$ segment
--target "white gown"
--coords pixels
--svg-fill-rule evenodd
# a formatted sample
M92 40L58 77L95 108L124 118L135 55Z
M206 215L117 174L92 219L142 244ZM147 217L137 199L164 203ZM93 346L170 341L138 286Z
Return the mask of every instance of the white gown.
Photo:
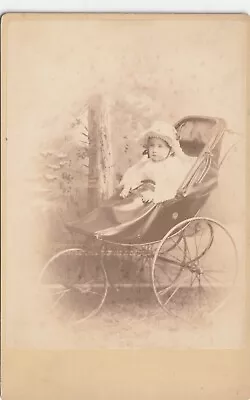
M177 191L186 177L189 171L197 159L185 156L181 158L176 156L168 158L162 161L156 162L152 161L148 156L144 156L140 161L126 171L120 184L124 186L125 188L134 189L140 185L143 180L151 180L155 182L154 202L159 203L174 198Z

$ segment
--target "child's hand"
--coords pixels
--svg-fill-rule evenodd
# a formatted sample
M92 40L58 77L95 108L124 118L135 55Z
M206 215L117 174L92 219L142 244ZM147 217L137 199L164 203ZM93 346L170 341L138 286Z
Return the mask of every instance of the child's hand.
M120 197L125 198L129 195L131 188L129 187L124 187L120 194Z
M148 190L148 191L143 192L141 195L143 203L149 203L153 201L153 195L152 191Z

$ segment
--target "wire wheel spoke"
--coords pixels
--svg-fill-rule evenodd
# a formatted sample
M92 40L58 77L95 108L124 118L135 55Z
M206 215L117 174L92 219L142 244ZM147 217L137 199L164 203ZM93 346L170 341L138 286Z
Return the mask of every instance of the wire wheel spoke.
M183 239L185 246L184 261L189 261L189 263L192 259L189 247L187 242L187 238L185 236Z
M173 288L171 287L173 286L169 286L159 291L158 294L161 296L165 295L167 292L168 291Z
M183 271L183 268L180 268L178 272L174 279L171 278L171 281L169 285L160 291L159 290L159 295L163 295L167 293L167 291L171 289L172 288L174 283L178 280L181 275ZM168 269L169 268L165 269L168 270Z
M185 280L181 282L176 286L174 290L171 294L167 299L164 304L164 306L166 306L174 296L180 288L181 286L189 277L187 277L184 279ZM173 288L173 286L170 287Z
M197 278L197 275L194 273L192 273L191 278L190 287L192 287L194 283Z
M209 306L210 308L210 300L207 293L206 292L205 288L201 285L199 287L200 292L201 290L204 296L205 301L208 307Z
M57 299L54 301L50 309L50 311L54 310L56 307L60 302L69 290L68 289L66 290L61 292Z
M199 243L197 245L196 236L195 234L195 238L197 252L197 256L199 253L199 251L202 239L204 232L205 231L202 231L199 239Z
M176 248L179 249L182 254L184 259L186 258L186 249L187 251L186 247L185 238L184 240L184 249L180 247L180 244L177 245Z
M165 280L167 279L167 286L168 286L176 281L179 277L183 270L183 269L182 265L177 264L170 262L166 262L163 264L162 262L159 266L159 262L157 265L158 269L157 268L158 274L159 275L155 278L158 278L159 285L163 286L159 280L159 279L164 277L164 286L166 286Z
M59 294L63 291L66 290L65 286L61 284L45 284L44 283L43 288L49 293L55 294L53 295Z
M192 230L194 231L193 235L186 236L185 238L187 246L187 252L189 257L189 261L193 262L202 258L205 253L209 250L213 242L213 230L212 226L209 225L211 224L207 224L207 226L205 226L196 233L197 229Z
M170 252L166 252L161 252L160 256L159 254L159 259L168 262L179 265L183 263L184 257L179 258L176 254L170 254Z
M166 262L164 263L169 263L173 265L179 266L183 264L183 259L180 259L174 256L172 256L172 258L167 257L169 258L163 257L162 255L159 256L159 260Z
M214 288L211 283L209 279L206 275L203 275L203 277L207 284L209 285L210 289L214 290Z
M88 294L90 293L95 294L99 296L102 296L102 294L93 290L92 288L95 288L97 285L93 284L94 285L81 284L77 284L73 286L82 294ZM102 287L102 285L98 285L99 286L97 287Z
M223 282L224 281L219 279L215 276L213 276L213 273L209 271L206 271L206 273L203 273L204 277L207 276L209 280L210 279L213 280L215 282L222 284Z
M198 298L199 310L202 306L201 297L201 279L199 275L198 278Z
M204 269L203 267L203 272L206 273L212 273L225 274L225 271L224 270L214 269L210 269L208 268Z

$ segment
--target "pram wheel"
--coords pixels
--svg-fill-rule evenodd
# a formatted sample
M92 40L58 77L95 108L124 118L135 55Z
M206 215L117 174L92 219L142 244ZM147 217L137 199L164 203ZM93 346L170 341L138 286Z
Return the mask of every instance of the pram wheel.
M44 267L40 275L40 283L45 294L45 303L49 310L61 322L68 322L73 324L81 322L92 316L98 312L102 306L106 298L108 285L106 272L98 256L87 254L87 251L79 248L71 248L73 249L63 250L52 257Z
M168 313L183 320L192 324L199 324L203 320L221 308L232 293L232 288L236 280L238 259L237 251L233 238L225 227L216 221L208 218L195 217L181 222L168 232L162 240L159 245L154 256L152 268L152 278L153 288L157 299L162 308ZM178 242L176 246L170 246L174 241ZM193 235L189 234L193 231ZM178 231L176 235L173 234Z

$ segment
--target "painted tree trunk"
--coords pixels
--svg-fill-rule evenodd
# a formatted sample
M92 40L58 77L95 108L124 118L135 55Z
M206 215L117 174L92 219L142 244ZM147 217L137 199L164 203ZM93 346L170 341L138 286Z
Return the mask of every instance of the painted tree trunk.
M108 114L107 106L101 96L96 95L89 99L88 112L88 125L89 147L89 163L88 186L88 209L90 210L98 206L102 200L109 198L113 194L114 186L114 176L113 163L112 150L111 135L109 127Z

